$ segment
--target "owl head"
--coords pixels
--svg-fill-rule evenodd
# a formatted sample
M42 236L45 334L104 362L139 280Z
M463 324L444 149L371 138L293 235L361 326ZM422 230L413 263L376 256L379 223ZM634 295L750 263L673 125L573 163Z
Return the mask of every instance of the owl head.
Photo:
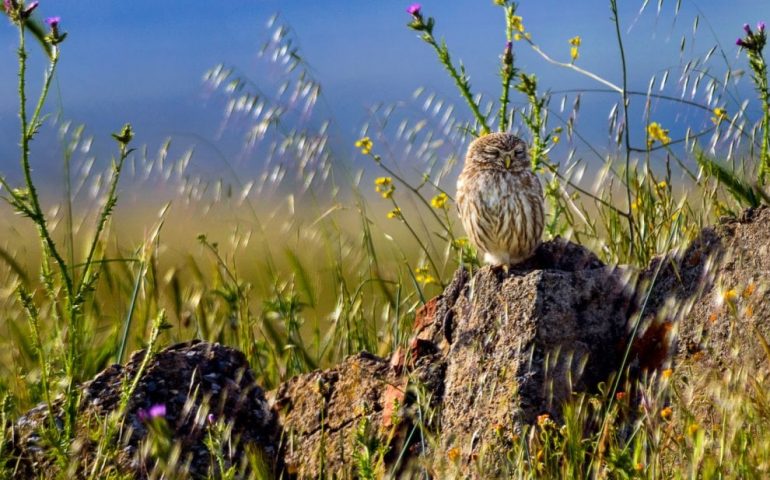
M473 165L479 168L501 169L516 172L525 170L530 168L530 161L528 156L526 143L514 135L507 133L492 133L474 140L469 147L466 157L466 165Z

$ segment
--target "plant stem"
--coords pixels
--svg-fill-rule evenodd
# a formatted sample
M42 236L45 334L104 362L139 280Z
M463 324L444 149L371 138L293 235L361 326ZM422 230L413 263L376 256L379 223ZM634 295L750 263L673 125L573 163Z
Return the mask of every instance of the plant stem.
M476 120L481 127L482 135L490 133L490 129L485 118L480 111L478 104L473 98L468 80L465 74L458 72L452 63L448 48L444 42L439 46L432 34L425 33L422 38L434 48L441 62L449 73L472 112Z
M513 64L513 54L510 46L513 39L513 25L512 18L515 13L515 4L510 6L506 6L504 10L506 18L506 39L507 43L502 60L501 70L502 84L502 91L500 101L500 109L498 114L499 126L501 132L506 132L508 128L508 116L507 109L510 101L509 98L510 86L516 70Z
M610 4L620 53L622 72L622 91L624 126L625 160L625 173L626 177L625 181L627 197L627 201L629 212L632 202L630 179L631 171L630 169L631 157L630 129L628 108L629 104L629 98L627 86L628 76L627 66L620 27L620 23L617 5L617 0L610 0ZM632 215L627 215L629 229L630 245L629 256L633 257L635 250L634 244L635 230L634 220Z
M760 162L758 180L760 185L764 186L766 182L766 175L770 173L770 90L768 87L767 66L760 52L757 55L756 65L752 65L755 70L755 81L760 94L760 99L762 104L763 118L761 123L762 133L762 139L760 155Z
M19 59L18 84L18 92L20 103L19 115L21 126L21 149L22 153L21 164L28 193L31 218L36 225L41 239L44 255L48 254L53 257L59 268L64 281L70 305L73 295L73 283L67 267L66 263L59 253L48 229L46 220L41 208L37 191L32 179L29 155L30 151L29 142L36 132L39 114L45 101L54 71L58 55L54 55L51 60L51 66L48 71L38 103L32 118L33 124L28 123L26 108L26 66L27 54L25 46L25 28L23 20L19 25L19 44L18 55Z

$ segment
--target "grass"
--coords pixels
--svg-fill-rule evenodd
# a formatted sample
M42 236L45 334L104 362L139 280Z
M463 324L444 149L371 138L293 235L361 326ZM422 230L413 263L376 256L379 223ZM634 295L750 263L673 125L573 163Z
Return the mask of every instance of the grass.
M505 40L500 66L501 92L497 104L474 93L465 68L451 57L448 42L437 38L439 23L422 10L412 11L409 25L434 52L457 86L471 118L450 102L420 88L412 101L423 106L419 119L394 106L373 107L353 158L330 147L330 123L315 113L322 87L303 58L290 29L274 17L261 59L284 70L287 82L271 91L253 83L231 66L218 65L206 73L205 84L225 102L225 122L244 131L243 147L264 159L261 172L250 178L224 157L228 180L212 180L189 173L192 150L174 155L168 143L154 156L138 148L130 124L115 134L115 158L107 165L82 162L75 155L91 143L83 129L59 123L65 154L64 200L42 196L33 177L33 138L46 125L43 111L58 61L66 61L66 42L58 27L47 31L30 18L23 3L12 0L6 13L19 33L20 169L24 181L17 187L0 175L9 234L0 247L0 318L4 318L0 367L3 426L37 403L64 402L65 424L46 427L50 453L63 473L69 470L77 422L78 384L137 348L196 338L224 343L242 350L266 391L293 376L333 364L362 349L385 356L407 342L416 310L443 288L457 267L477 268L478 262L454 214L453 183L465 144L475 135L512 128L529 141L533 169L541 175L549 207L546 237L565 236L594 250L606 262L645 266L655 256L686 244L702 227L742 208L767 203L769 96L762 29L745 30L740 48L747 58L757 98L739 98L730 66L719 64L729 53L717 45L701 57L652 78L648 92L629 91L624 28L615 0L609 2L617 38L621 85L580 67L580 38L570 40L570 59L562 62L540 48L515 2L499 0ZM763 391L749 387L753 373L737 369L705 391L691 392L665 372L652 372L634 385L606 384L596 394L580 394L565 408L562 426L545 417L507 442L509 449L479 455L473 468L524 478L760 478L770 469L770 443L764 434L770 421ZM595 82L597 89L567 93L561 102L531 74L516 67L514 51L529 47L545 61ZM585 131L577 120L582 97L613 94L618 100L608 117L609 151L584 142ZM358 426L350 469L365 479L384 475L388 439L377 438L365 422ZM710 118L708 127L675 139L655 118L658 101L699 111ZM164 205L130 205L123 212L118 194L140 184L143 178L161 182L176 194ZM49 62L41 92L28 112L27 57L38 52L27 40L31 33ZM115 457L120 413L107 421L91 474L96 479L109 471L109 459ZM224 466L222 452L228 442L228 425L212 427L207 444L225 479L238 473ZM156 457L172 448L157 431L145 454ZM710 426L697 424L694 404L712 403ZM424 442L440 431L434 412L425 411ZM743 101L758 102L763 115L751 119ZM631 412L629 392L640 392L641 412ZM444 460L449 473L457 473L457 454ZM599 167L575 153L577 147L600 160ZM643 106L644 121L629 114L629 107ZM177 220L187 215L202 219L198 226ZM586 171L596 174L592 185L582 179ZM646 134L641 146L631 142L640 132ZM8 455L6 437L0 443L0 455ZM13 465L3 462L5 476L12 476ZM679 85L670 85L668 75L680 77ZM367 168L350 168L367 158Z

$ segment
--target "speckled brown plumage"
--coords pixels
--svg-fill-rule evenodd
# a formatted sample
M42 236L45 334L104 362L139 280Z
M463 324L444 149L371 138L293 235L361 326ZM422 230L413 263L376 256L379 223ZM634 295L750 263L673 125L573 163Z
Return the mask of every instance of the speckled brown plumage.
M519 263L531 256L541 239L544 222L544 202L542 188L537 176L532 172L525 142L508 133L493 133L476 139L469 147L464 166L457 183L457 200L460 217L470 241L484 257L485 262L494 265L506 265Z

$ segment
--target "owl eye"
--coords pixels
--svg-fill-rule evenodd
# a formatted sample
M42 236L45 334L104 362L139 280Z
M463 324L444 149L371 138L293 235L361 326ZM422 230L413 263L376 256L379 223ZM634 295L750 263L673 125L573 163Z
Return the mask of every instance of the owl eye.
M524 159L526 156L526 149L523 147L516 147L513 152L515 157L518 159Z

